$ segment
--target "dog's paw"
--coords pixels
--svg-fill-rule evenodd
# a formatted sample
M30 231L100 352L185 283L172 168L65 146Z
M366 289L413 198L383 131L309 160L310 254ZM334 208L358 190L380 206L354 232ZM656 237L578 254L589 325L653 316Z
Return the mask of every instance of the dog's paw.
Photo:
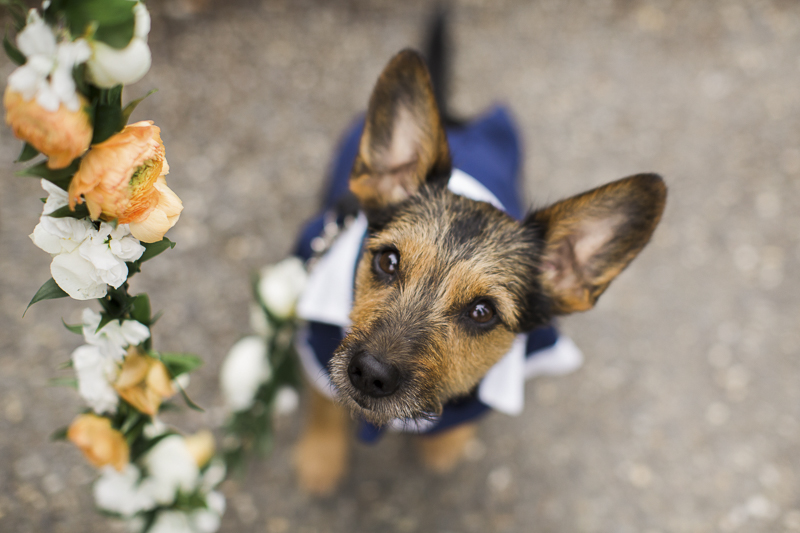
M315 434L306 434L298 443L294 451L294 464L299 484L304 491L315 496L327 496L332 494L337 487L346 470L348 445L346 435L338 436Z
M419 445L420 456L424 465L430 470L443 475L453 470L463 457L466 445L475 435L477 426L473 424L465 424L433 436L420 438Z

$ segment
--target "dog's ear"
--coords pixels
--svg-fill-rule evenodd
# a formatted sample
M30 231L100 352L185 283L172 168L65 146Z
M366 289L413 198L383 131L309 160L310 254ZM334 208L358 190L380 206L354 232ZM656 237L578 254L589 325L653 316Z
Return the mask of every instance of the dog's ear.
M545 293L553 301L553 312L563 314L590 309L612 280L625 268L647 243L660 219L666 200L666 186L661 178L654 174L640 174L613 182L533 213L526 219L525 224L535 227L545 242L541 263L540 283Z
M415 194L424 182L447 184L451 169L449 150L427 67L419 53L407 48L394 56L385 68L378 80L371 96L359 148L350 179L350 189L356 195L369 218Z

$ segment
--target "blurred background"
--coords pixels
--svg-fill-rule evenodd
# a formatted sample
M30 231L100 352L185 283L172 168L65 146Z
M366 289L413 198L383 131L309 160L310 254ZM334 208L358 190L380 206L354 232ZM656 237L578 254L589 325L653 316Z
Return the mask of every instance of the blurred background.
M486 418L463 466L449 476L431 476L418 464L410 438L390 435L377 446L355 445L352 470L336 497L313 500L298 491L290 466L291 447L299 432L299 414L279 419L275 453L223 488L229 499L222 532L516 532L561 533L800 532L800 81L800 3L792 1L468 0L451 2L450 29L454 45L451 109L462 116L475 115L497 102L511 106L524 139L527 201L541 205L627 175L650 170L663 174L670 188L667 210L651 244L588 314L565 319L561 325L586 353L585 367L568 377L539 379L527 384L525 413L515 418L494 414ZM365 107L371 87L386 61L402 47L420 45L433 4L423 1L151 0L153 67L145 79L126 90L125 101L159 88L134 112L133 120L153 119L161 127L171 171L168 182L186 205L180 221L168 235L178 246L149 264L133 281L133 291L147 291L164 316L154 329L156 348L197 353L207 361L187 390L207 412L186 411L166 418L188 432L223 421L217 371L231 344L248 333L249 274L287 255L302 222L317 211L319 192L339 135ZM73 391L46 385L81 341L60 324L78 322L83 305L66 299L37 304L22 318L27 302L49 275L49 257L28 240L41 212L39 181L12 175L21 143L0 127L0 532L123 532L122 525L94 513L90 487L94 472L74 446L48 442L51 431L68 423L83 406ZM3 56L0 71L4 79L13 67Z

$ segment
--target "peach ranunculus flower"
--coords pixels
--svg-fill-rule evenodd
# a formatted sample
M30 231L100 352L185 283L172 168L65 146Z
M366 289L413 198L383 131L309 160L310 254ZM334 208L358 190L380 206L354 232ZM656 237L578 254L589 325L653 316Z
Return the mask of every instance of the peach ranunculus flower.
M152 416L156 414L163 400L171 396L175 393L170 376L165 366L161 361L149 356L142 354L138 348L132 346L128 351L122 366L120 373L113 385L119 396L138 410Z
M115 220L120 224L129 224L132 235L142 242L150 243L160 241L168 230L176 223L183 208L181 200L167 185L164 177L169 170L159 128L153 125L153 121L142 121L128 126L102 143L94 145L81 162L80 168L72 179L69 190L69 204L71 208L85 201L92 219Z
M58 169L66 167L76 158L82 155L89 148L93 131L89 116L84 109L89 107L88 101L81 94L76 94L81 104L77 111L70 110L62 102L56 111L49 111L40 106L36 99L25 100L22 94L7 87L4 96L4 105L6 112L6 122L11 128L16 137L27 142L49 158L47 165L49 169Z
M77 446L82 451L89 462L94 466L99 468L106 465L112 465L116 470L122 471L128 463L130 453L128 445L121 432L111 427L111 421L107 418L91 414L85 414L77 417L68 428L67 438Z

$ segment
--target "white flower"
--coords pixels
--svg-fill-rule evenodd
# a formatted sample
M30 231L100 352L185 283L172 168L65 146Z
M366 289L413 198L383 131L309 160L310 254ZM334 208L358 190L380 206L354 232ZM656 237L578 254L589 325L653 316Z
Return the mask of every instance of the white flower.
M264 340L257 336L248 336L238 341L231 349L220 370L220 378L222 391L227 405L232 411L242 411L247 409L252 405L255 395L262 383L268 379L271 373L267 358L267 347Z
M177 491L190 492L196 489L199 479L199 470L191 454L182 437L178 435L172 435L161 440L146 454L142 461L150 475L142 481L141 486L157 502L164 505L171 504L175 499Z
M93 410L98 414L107 413L115 413L118 402L118 396L111 384L116 378L119 368L113 359L104 356L98 346L84 345L76 349L72 354L73 367L77 376L79 393Z
M82 317L84 338L88 344L98 347L103 355L118 362L122 362L128 346L137 346L150 337L150 331L146 326L135 320L125 320L121 322L117 320L111 320L98 331L98 327L102 319L101 315L88 308L83 311Z
M224 480L227 471L224 461L217 458L213 458L203 473L200 488L201 492L205 493L209 493L220 483ZM224 496L222 502L224 511ZM222 514L222 510L218 513Z
M18 68L9 76L8 84L11 89L21 94L26 101L35 97L39 106L54 113L62 103L71 111L78 111L80 104L72 74L74 67L86 61L91 53L88 44L82 39L58 43L52 30L41 18L37 11L32 9L29 13L26 26L17 37L17 46L26 58L26 63Z
M150 533L197 533L190 523L189 517L186 513L179 511L168 510L159 512L155 521L148 531Z
M130 517L141 511L150 509L156 506L156 502L142 487L140 483L140 470L134 465L129 463L122 472L118 472L111 466L102 467L101 476L95 483L93 489L95 501L98 507L104 510L120 514L125 517Z
M115 228L110 224L102 222L97 230L88 219L56 218L47 215L68 204L65 192L46 180L42 180L42 186L50 194L46 203L39 223L30 236L35 245L52 255L51 273L58 286L74 299L84 300L104 297L107 291L106 284L116 288L127 280L128 272L126 262L138 259L146 249L130 234L129 225L120 225Z
M296 411L299 404L299 397L297 392L293 387L285 386L278 389L275 399L275 412L279 415L286 415Z
M135 20L134 27L134 36L128 45L120 51L100 41L95 40L91 42L92 55L87 64L87 74L91 82L102 88L110 88L120 84L131 84L141 79L147 72L151 65L151 54L147 42L147 38L150 28L150 17L145 5L138 1L134 9Z
M263 269L261 273L261 278L258 285L259 296L267 309L277 318L281 320L286 320L294 315L296 305L300 295L306 284L307 278L307 273L302 261L296 257L290 257L280 262Z

